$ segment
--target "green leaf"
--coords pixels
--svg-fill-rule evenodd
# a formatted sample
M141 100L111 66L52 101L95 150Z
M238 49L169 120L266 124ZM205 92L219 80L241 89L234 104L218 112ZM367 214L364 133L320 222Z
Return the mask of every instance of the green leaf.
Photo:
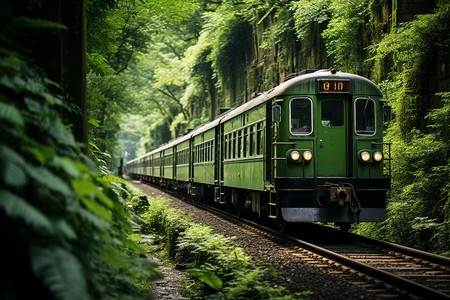
M50 128L50 129L48 133L58 141L70 146L75 146L76 143L73 134L64 128L59 125L55 125Z
M98 191L98 186L92 182L90 178L82 178L84 179L80 179L72 180L71 182L73 187L75 191L78 195L80 197L88 195L96 194Z
M53 231L53 227L51 222L43 213L20 197L16 195L4 190L0 190L0 209L3 209L6 213L7 217L16 219L20 219L33 228L37 230L43 230L52 233Z
M97 215L108 221L112 221L112 219L110 211L100 204L94 199L88 198L90 197L86 197L82 196L84 197L80 197L81 200L85 205L88 209Z
M57 232L62 236L73 240L77 238L77 235L73 228L69 224L66 220L62 219L60 219L55 222L54 223L54 227Z
M81 179L72 180L72 186L79 197L83 203L88 209L104 219L109 221L112 219L110 211L102 205L98 203L94 196L95 195L101 194L97 185L92 182L90 177Z
M24 186L27 182L27 177L25 172L23 169L23 167L18 164L11 161L6 161L5 164L4 170L4 174L2 174L2 177L3 181L7 186L17 188Z
M97 120L91 119L89 119L88 122L92 125L96 127L99 127L99 124L95 121Z
M15 106L2 102L0 102L0 120L6 121L6 122L11 124L12 125L22 127L24 126L24 121L20 112Z
M23 147L22 150L31 153L37 160L43 164L48 160L56 155L56 151L55 147L51 146L36 145L33 147Z
M216 290L220 290L222 288L223 284L222 280L212 272L210 271L198 269L188 269L187 272L189 275L196 278L210 287Z
M48 188L48 189L59 193L65 196L70 196L72 193L72 191L66 182L59 177L50 172L48 169L41 167L36 167L29 164L26 169L27 172L34 181L44 187Z
M86 299L90 299L90 296L88 292L82 265L79 261L78 258L68 251L59 247L45 248L35 246L31 248L30 254L30 258L32 269L35 275L42 280L42 281L54 295L56 299L71 300Z
M13 28L15 28L18 30L24 30L28 28L30 29L43 28L43 29L50 28L54 28L66 30L68 28L60 23L44 20L25 17L17 17L14 19L14 23Z
M81 172L73 160L67 157L64 157L56 156L52 159L51 163L55 168L63 171L73 178L80 176Z

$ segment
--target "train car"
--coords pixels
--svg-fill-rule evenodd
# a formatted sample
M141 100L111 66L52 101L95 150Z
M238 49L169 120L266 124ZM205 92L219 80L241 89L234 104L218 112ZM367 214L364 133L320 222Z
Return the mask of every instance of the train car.
M390 153L385 154L384 148L389 149L383 141L383 115L390 110L384 104L381 91L374 83L358 75L338 72L332 69L306 72L293 77L271 90L234 109L166 146L158 149L157 153L167 151L180 157L185 153L183 164L171 159L164 168L176 170L169 174L155 174L154 177L176 182L175 186L185 185L188 193L199 198L217 202L237 211L249 210L258 216L277 219L281 230L286 223L305 222L335 222L347 229L352 222L384 221L386 217L386 193L390 187L390 178L385 174L384 161L390 162ZM143 172L138 163L143 157L129 162L132 172Z
M175 161L175 169L174 178L175 184L174 188L182 194L184 195L188 194L189 182L190 182L191 174L190 162L191 160L191 135L185 135L176 141L175 146L175 154L176 152Z

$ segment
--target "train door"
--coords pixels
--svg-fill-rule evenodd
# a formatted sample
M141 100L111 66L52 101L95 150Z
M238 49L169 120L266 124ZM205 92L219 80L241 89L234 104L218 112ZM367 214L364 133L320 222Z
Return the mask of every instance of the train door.
M327 96L318 96L317 107L317 123L316 127L317 145L316 176L323 177L334 177L347 176L347 153L348 149L347 136L347 131L348 122L346 117L348 109L347 96Z

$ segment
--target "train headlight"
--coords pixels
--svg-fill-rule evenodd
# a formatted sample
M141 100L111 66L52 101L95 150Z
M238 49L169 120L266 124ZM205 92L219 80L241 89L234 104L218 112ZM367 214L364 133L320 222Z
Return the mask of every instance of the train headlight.
M298 151L294 150L295 151L290 152L289 156L292 161L298 161L300 158L300 153Z
M363 151L362 153L361 151L360 157L362 161L367 162L370 160L370 156L369 152L365 151Z
M303 154L303 159L306 161L310 161L312 159L312 155L311 151L307 150L308 151L304 151Z
M381 161L383 159L383 155L382 152L378 151L373 154L373 159L377 162Z

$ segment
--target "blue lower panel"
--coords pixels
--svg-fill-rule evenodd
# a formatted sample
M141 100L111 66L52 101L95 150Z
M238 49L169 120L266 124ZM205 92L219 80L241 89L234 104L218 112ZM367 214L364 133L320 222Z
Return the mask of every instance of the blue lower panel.
M288 222L355 222L357 221L356 217L351 215L348 207L322 208L318 208L306 207L302 208L296 207L292 208L287 207L281 208L281 212L284 219ZM359 217L359 222L380 222L386 220L387 214L385 208L362 208Z

